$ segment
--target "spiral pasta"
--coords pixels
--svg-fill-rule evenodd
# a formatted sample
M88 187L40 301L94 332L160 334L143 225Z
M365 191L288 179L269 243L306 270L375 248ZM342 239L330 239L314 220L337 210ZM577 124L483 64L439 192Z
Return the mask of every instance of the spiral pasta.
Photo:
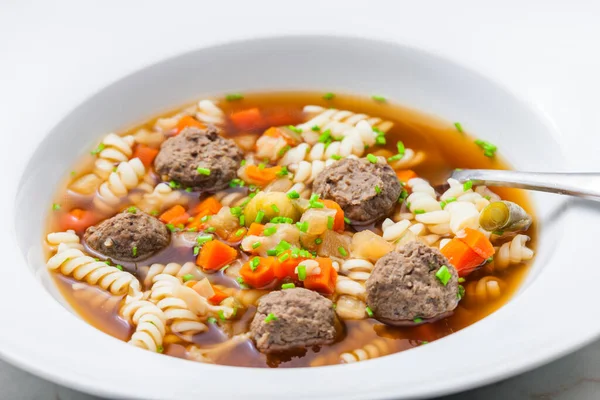
M389 131L393 126L392 121L386 121L376 117L370 117L365 114L354 113L350 111L343 110L329 109L320 106L312 105L308 105L304 107L304 112L311 118L306 122L296 127L310 133L312 126L318 126L323 131L330 129L333 135L338 135L343 130L356 126L359 122L364 121L383 132Z
M95 163L94 173L102 179L107 179L113 171L115 164L128 161L132 155L133 151L132 147L135 141L134 136L130 135L123 137L117 135L113 133L110 133L105 136L100 145L102 150L98 153L98 157Z
M364 285L354 280L340 274L336 282L336 286L335 290L337 294L342 295L348 295L353 296L363 301L366 297L366 290Z
M138 300L125 304L120 311L121 315L129 322L135 326L135 331L130 339L129 343L137 347L155 352L161 352L162 348L163 340L166 334L166 317L163 311L157 306L151 302L146 300Z
M197 105L198 109L195 116L199 121L219 126L224 125L225 121L225 114L213 101L209 100L200 100Z
M412 192L406 200L407 204L411 212L419 211L428 212L441 210L441 206L437 200L435 191L431 185L425 180L421 178L414 178L409 180L407 184L411 188Z
M134 201L134 203L137 207L146 212L161 212L176 204L182 203L183 199L182 192L172 189L167 183L160 183L150 192L143 195L138 201Z
M232 191L224 190L216 193L215 197L223 206L232 207L239 206L250 198L245 192L241 191Z
M150 294L150 300L156 304L162 311L171 330L176 334L189 340L193 335L207 330L207 326L202 322L198 316L191 311L185 301L177 297L176 288L181 285L181 281L177 278L171 275L165 274L158 274L153 279L153 285Z
M141 292L137 278L128 272L122 271L115 267L101 261L97 261L76 248L69 248L67 244L61 244L58 248L58 252L48 260L47 266L50 270L57 271L66 276L70 276L79 281L85 282L91 285L95 285L116 295L122 295L128 293L133 296Z
M142 267L142 270L146 270L143 284L145 288L151 287L155 277L161 274L169 275L175 277L181 281L185 275L193 275L194 279L199 280L207 276L192 262L188 262L182 265L183 264L174 263L162 264L156 263L146 267Z
M346 260L342 263L340 268L339 273L353 280L363 282L367 280L371 274L374 267L373 263L363 259L355 258Z
M466 297L469 301L484 302L492 301L500 297L502 294L503 289L505 285L504 281L494 276L486 276L475 282L469 282L465 289Z
M161 131L150 131L146 129L140 129L133 136L136 143L137 143L155 148L158 148L166 139L165 134ZM178 123L176 121L173 127Z
M309 184L313 182L317 175L318 175L327 167L335 163L335 160L331 160L323 161L316 160L311 162L301 161L296 168L290 168L294 173L292 181L295 183L300 183Z
M60 245L63 245L63 249L74 249L83 250L83 247L80 243L80 239L78 235L73 230L69 230L64 232L57 232L51 233L47 235L47 243L52 251L57 251Z
M120 304L123 300L122 296L116 296L106 292L98 288L90 286L84 283L76 282L71 285L73 292L73 296L78 302L82 303L95 310L100 310L104 312L109 312L118 310Z
M390 347L384 339L378 338L361 348L348 352L342 353L339 358L340 363L350 363L372 359L380 357L389 354L391 351Z
M517 234L511 241L501 245L494 256L494 267L501 270L506 268L512 264L517 264L532 259L534 254L533 250L529 249L525 244L531 239L527 236L522 234Z
M113 212L124 196L128 195L129 191L139 184L146 171L144 166L138 157L125 162L121 162L118 166L115 172L111 172L108 180L101 184L94 200L94 204L98 210L105 212Z

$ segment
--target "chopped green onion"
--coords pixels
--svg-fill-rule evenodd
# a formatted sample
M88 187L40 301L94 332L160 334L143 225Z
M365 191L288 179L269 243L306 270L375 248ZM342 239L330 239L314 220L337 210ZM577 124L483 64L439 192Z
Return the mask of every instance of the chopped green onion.
M447 266L446 265L442 265L436 273L435 275L441 283L445 286L446 286L452 276Z
M386 144L386 140L385 136L377 136L376 139L376 144L380 145L384 145Z
M370 307L367 306L365 309L366 312L369 317L373 317L374 314Z
M242 180L238 178L237 178L230 180L229 186L232 188L239 187L243 187L245 184L246 183Z
M463 191L465 191L465 192L472 188L473 184L474 183L470 180L467 180L463 185Z
M481 148L484 150L484 155L491 158L495 156L495 152L497 151L497 146L496 146L489 142L481 140L477 139L479 140L475 140L475 144L476 144Z
M334 222L334 218L332 216L328 216L327 221L327 227L329 230L333 230Z
M300 128L296 127L292 125L289 125L288 128L289 129L296 133L302 134L301 133L304 131Z
M416 214L424 214L426 211L422 209L418 209L413 211L415 215Z
M119 269L121 271L125 270L124 269L122 265L116 265L115 268Z
M283 166L276 174L276 176L280 177L287 176L289 174L289 170L288 170L287 166Z
M386 98L382 96L378 95L375 95L371 96L373 100L374 100L378 102L386 102Z
M320 127L317 125L315 125L311 127L311 130L315 132L316 132L320 131Z
M338 249L338 251L343 257L347 257L348 255L347 251L344 247L340 246Z
M169 186L173 189L177 189L181 187L181 184L175 181L171 180L169 183Z
M203 222L203 223L208 221L211 217L210 215L207 215L203 217L199 220L202 222Z
M226 318L224 314L223 310L219 310L218 313L219 318L224 321L226 320Z
M370 162L376 164L378 160L376 156L372 154L368 154L367 157L367 158Z
M335 94L330 92L326 93L322 96L323 99L328 100L332 100L335 96Z
M244 235L245 231L245 229L243 228L238 229L235 233L235 236L239 237L240 236Z
M297 222L296 225L301 232L306 233L308 230L308 221L303 221L305 222Z
M259 210L256 216L255 221L255 222L260 224L262 221L265 215L265 212L263 210Z
M459 277L458 279L458 283L463 283L467 280L463 277Z
M282 284L281 288L284 289L290 289L295 288L295 284L293 283L284 283L286 284Z
M230 208L230 211L231 215L238 217L239 216L242 214L242 210L241 207L237 206L238 207L234 207Z
M97 148L92 151L91 154L92 155L97 155L102 152L105 148L106 147L104 143L100 143L97 147Z
M198 173L202 175L209 176L211 173L210 169L206 168L198 167L197 170Z
M194 275L192 274L187 274L182 277L183 282L187 282L194 279Z
M283 262L287 260L288 258L289 260L290 255L289 253L285 253L278 257L278 260L281 262Z
M247 164L247 160L245 159L243 159L240 163L241 166L245 166Z
M341 156L336 154L332 154L334 155L331 155L331 158L337 161L341 159L343 157Z
M491 233L498 236L502 236L504 233L504 231L499 230L498 231L494 231Z
M236 101L241 100L245 97L242 94L238 93L232 93L234 94L229 94L225 96L226 101Z
M267 255L270 256L276 256L277 254L277 250L273 249L269 249L268 251L267 249Z
M446 205L452 202L458 201L457 200L455 197L451 197L445 200L440 202L440 205L442 209L444 209Z
M377 185L376 184L375 189L376 194L380 194L381 192L381 188Z
M417 317L413 319L413 322L416 323L420 323L424 320L422 319L423 318Z
M135 214L137 213L137 208L134 206L132 206L127 209L127 211L128 213Z
M195 256L197 256L199 254L200 248L199 246L195 246L193 250L194 257Z
M256 257L255 257L251 259L250 263L250 267L252 271L255 271L258 267L260 263L260 258Z
M325 131L320 135L319 134L318 142L325 143L329 142L333 139L331 137L331 132L329 129Z
M462 126L460 122L455 122L454 125L456 128L458 132L462 133L464 132Z
M208 242L213 240L213 236L211 235L199 235L196 239L197 242L200 246Z
M404 143L402 141L398 141L397 144L397 146L398 154L403 156L404 155L406 150L405 147Z
M236 280L239 283L237 284L244 285L245 283L245 282L243 278L241 277L237 277Z
M137 257L138 251L137 245L136 247L135 245L132 249L132 255L135 257Z
M290 199L298 199L300 197L299 193L295 190L293 190L287 193L287 197Z
M164 347L161 345L160 344L157 348L157 353L162 354L164 351Z
M457 299L458 298L460 300L464 297L465 293L465 289L462 285L458 285Z
M320 238L316 238L314 242L315 242L315 244L319 245L324 241Z
M190 187L189 187L184 190L188 193L192 193L193 189Z
M174 232L176 229L174 225L172 224L166 224L166 227L172 232Z
M256 249L261 246L261 242L256 242L252 244L252 249Z
M243 214L239 216L239 222L241 226L244 226L245 224L245 217Z
M61 205L57 203L54 203L52 207L53 210L56 211L60 210L61 209Z
M217 230L216 229L215 227L210 227L204 230L206 231L204 232L213 233Z
M300 281L304 281L306 278L307 277L306 268L304 265L299 265L298 268L298 277Z
M211 324L215 324L217 323L217 319L213 317L209 317L207 320L208 323Z
M264 229L263 234L266 237L271 236L277 232L277 228L272 226L273 227L271 227Z
M491 257L490 255L490 257L486 259L486 263L490 263L493 262L494 258L493 254Z
M269 323L269 322L278 320L278 317L274 316L276 315L272 313L269 313L267 317L264 319L265 323Z
M278 208L276 204L272 204L271 207L275 213L280 213L280 209Z
M397 154L393 156L392 156L387 159L389 161L387 162L392 162L397 161L403 158L403 155L401 154Z
M398 199L398 202L401 203L408 197L408 191L404 189L403 189Z

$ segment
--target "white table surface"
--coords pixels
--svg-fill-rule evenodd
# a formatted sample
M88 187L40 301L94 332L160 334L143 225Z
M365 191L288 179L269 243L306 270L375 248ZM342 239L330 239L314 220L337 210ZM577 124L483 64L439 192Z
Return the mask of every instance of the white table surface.
M33 130L46 131L74 106L90 94L122 76L156 60L210 43L242 37L246 33L253 35L314 32L346 33L398 41L427 49L467 64L502 82L515 92L533 103L553 120L566 141L563 149L573 170L600 171L600 121L598 117L600 85L600 54L598 50L600 1L506 0L492 4L480 0L430 1L303 1L297 4L281 1L202 2L198 1L104 1L100 2L3 0L0 5L0 135L10 134L12 128L27 121ZM600 399L600 341L546 366L500 383L455 396L450 399ZM0 361L0 399L94 399L37 378ZM23 137L23 147L32 144L32 139ZM596 315L595 305L584 305L590 308L590 315Z

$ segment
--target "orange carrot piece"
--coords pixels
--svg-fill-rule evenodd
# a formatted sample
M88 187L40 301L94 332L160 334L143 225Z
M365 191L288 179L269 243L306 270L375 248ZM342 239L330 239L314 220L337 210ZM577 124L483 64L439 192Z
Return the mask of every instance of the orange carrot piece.
M307 258L299 257L295 258L291 257L291 250L288 250L279 255L280 258L287 254L287 258L283 262L278 259L274 267L275 276L279 279L283 279L288 277L298 281L298 276L295 271L296 267L303 261Z
M241 130L249 130L261 127L264 123L260 110L257 108L252 108L233 113L230 115L230 119L237 128Z
M253 222L250 226L247 233L250 237L250 235L258 236L262 235L263 232L265 228L265 225Z
M160 150L141 144L136 145L132 158L138 158L143 164L146 168L150 168L155 158L158 154Z
M197 120L191 116L184 116L179 120L175 129L175 133L176 135L186 128L190 127L194 127L202 129L204 129L207 127L205 125Z
M326 294L334 294L337 277L337 273L333 267L331 258L319 258L315 259L319 264L321 271L318 275L308 275L304 281L304 287L313 290Z
M343 232L345 229L344 212L337 202L330 200L324 199L320 201L325 205L326 208L332 209L337 211L334 220L333 230L340 232Z
M409 181L409 180L417 177L418 175L412 170L408 169L406 170L399 170L395 172L397 176L400 181L405 183Z
M453 238L450 242L445 245L440 251L450 262L458 272L459 276L463 277L467 275L483 263L484 259L475 252L465 243L457 238Z
M59 224L62 230L74 230L77 232L81 232L86 230L90 226L96 223L100 219L90 211L79 209L74 209L65 214L61 215Z
M253 271L251 265L253 257L250 261L244 264L240 270L240 274L244 280L245 283L255 288L261 288L266 286L275 279L274 266L277 262L276 257L257 257L260 261Z
M196 261L197 265L207 270L215 271L234 261L237 257L238 254L236 249L222 242L214 240L204 244L201 249Z
M216 305L220 304L223 300L229 297L226 293L222 291L215 286L213 285L212 287L215 293L209 300L212 303Z
M272 111L265 116L268 124L272 126L285 126L297 123L298 119L291 110L281 109Z
M160 214L159 220L166 224L171 224L175 225L187 223L190 217L183 206L179 205L175 205L166 211L161 215Z
M246 234L247 232L246 228L240 228L231 233L224 239L228 242L233 243L240 242ZM219 232L218 229L217 232Z
M484 259L486 259L494 255L495 251L490 241L482 232L469 228L465 228L465 237L456 237L460 240L466 244L477 254Z
M279 166L262 168L258 166L254 165L248 165L245 170L245 172L249 179L254 183L260 186L264 186L277 178L277 173L281 171L282 167Z
M207 198L201 202L191 210L191 214L195 216L204 212L209 212L204 215L213 215L218 213L222 207L221 203L213 196Z

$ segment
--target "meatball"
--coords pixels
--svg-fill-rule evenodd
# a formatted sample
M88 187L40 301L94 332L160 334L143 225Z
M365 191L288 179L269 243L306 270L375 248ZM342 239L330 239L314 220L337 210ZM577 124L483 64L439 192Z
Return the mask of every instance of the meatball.
M84 240L89 247L110 259L126 261L137 261L145 259L165 248L170 243L170 233L166 226L157 219L137 209L135 213L126 211L104 221L96 226L89 227L84 234Z
M302 288L295 288L270 293L260 298L257 310L251 325L251 334L256 343L258 350L264 353L270 353L332 343L335 338L335 318L332 301L312 291Z
M160 151L155 160L155 170L167 181L173 180L187 187L205 191L217 191L227 187L230 181L235 178L243 156L242 152L233 141L220 136L215 128L209 128L205 131L197 128L187 128L178 135L165 141L162 145Z
M402 189L399 181L393 169L384 162L373 163L366 159L352 159L346 158L332 165L321 172L315 179L313 183L313 191L323 198L332 200L339 204L347 217L357 223L366 224L386 216L391 213L397 201Z
M420 242L411 242L388 254L378 260L371 275L366 282L367 302L375 317L382 322L394 325L403 325L412 323L416 318L427 319L441 318L451 313L456 307L459 301L458 290L458 275L455 269L439 251ZM445 285L435 274L445 265L451 277Z

